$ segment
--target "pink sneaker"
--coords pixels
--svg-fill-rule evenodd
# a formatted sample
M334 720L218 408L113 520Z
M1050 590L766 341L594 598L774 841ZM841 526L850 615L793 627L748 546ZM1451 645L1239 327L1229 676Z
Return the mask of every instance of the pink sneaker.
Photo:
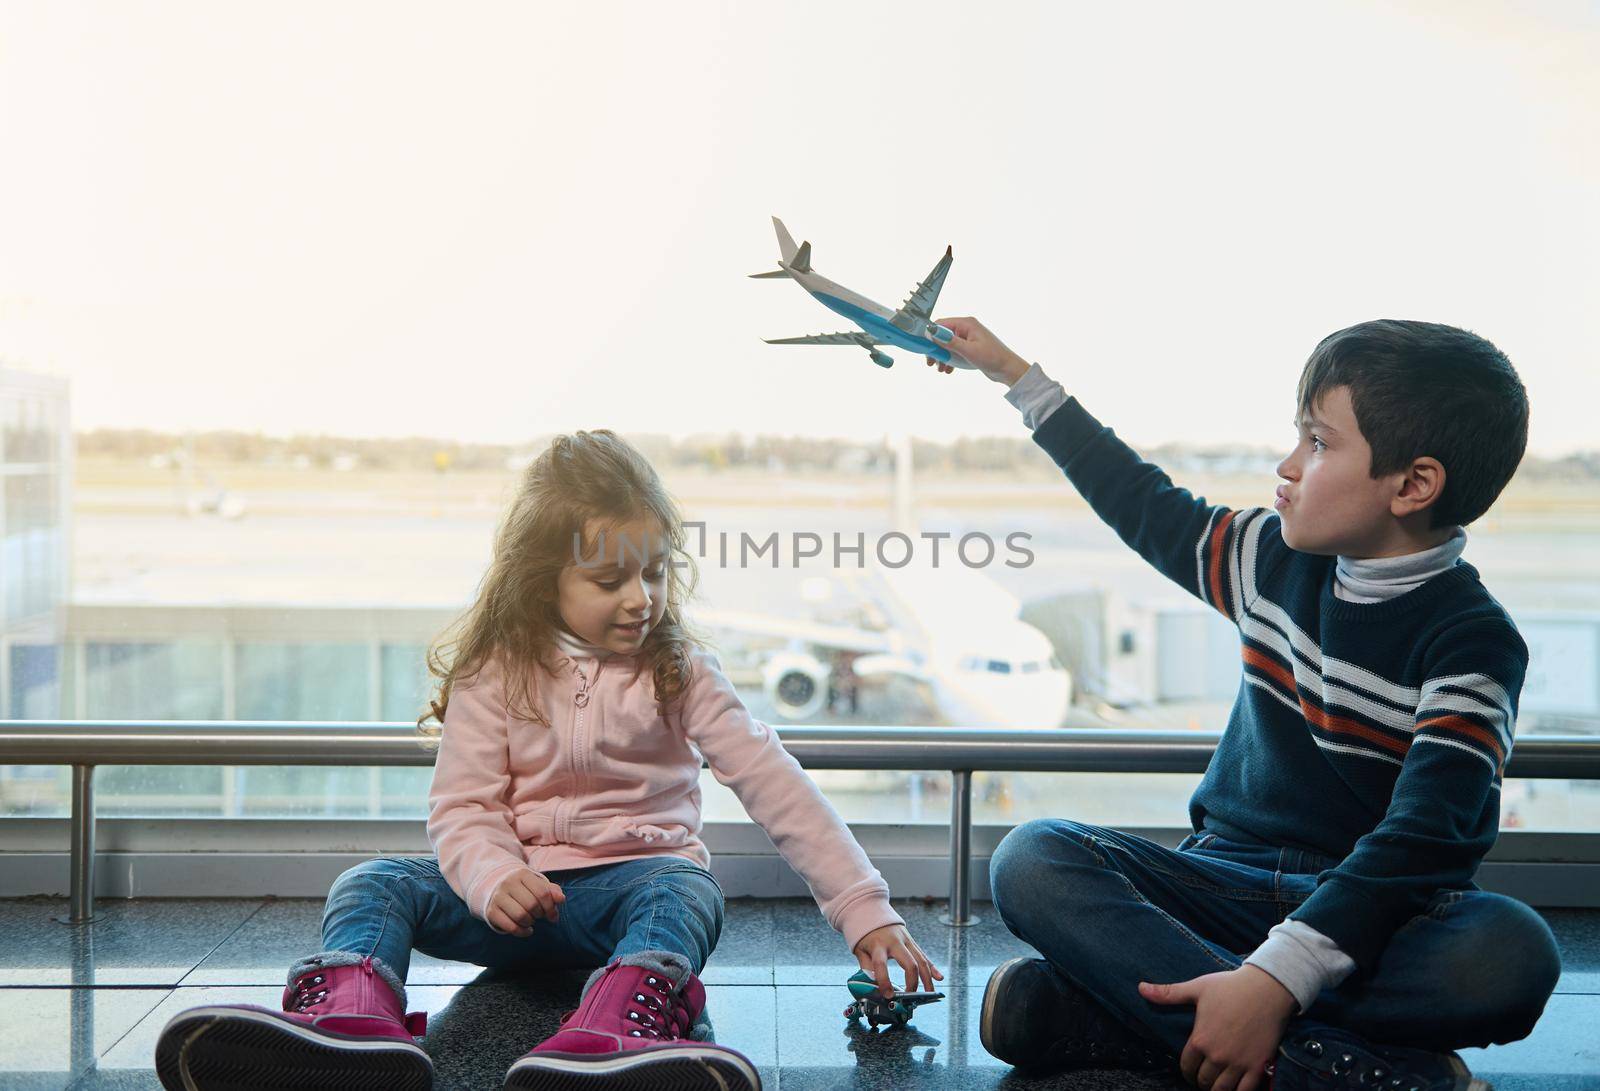
M598 1089L639 1089L643 1091L761 1091L758 1071L741 1053L723 1046L684 1038L705 1006L705 988L685 966L677 983L656 965L629 965L617 960L596 973L587 986L577 1010L564 1016L559 1030L518 1061L507 1072L504 1088L519 1091L594 1091Z
M164 1026L156 1047L156 1071L163 1087L171 1091L232 1091L243 1088L344 1088L383 1091L428 1091L432 1085L432 1060L412 1039L425 1033L425 1014L404 1015L402 998L374 968L370 957L348 965L326 965L323 958L312 958L284 990L281 1013L253 1005L200 1006L178 1013Z

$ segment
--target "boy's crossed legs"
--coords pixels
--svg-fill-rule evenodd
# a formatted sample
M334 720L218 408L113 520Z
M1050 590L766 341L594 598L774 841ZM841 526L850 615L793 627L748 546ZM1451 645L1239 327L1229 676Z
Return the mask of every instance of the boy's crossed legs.
M1124 1025L1178 1058L1194 1027L1194 1009L1153 1005L1138 993L1139 980L1166 985L1236 968L1316 887L1316 875L1339 861L1312 853L1230 841L1210 832L1189 836L1175 851L1118 831L1065 820L1034 820L1010 832L991 860L991 890L997 909L1008 928ZM1559 956L1547 925L1531 909L1510 898L1479 891L1440 891L1424 912L1398 929L1371 975L1323 992L1309 1011L1289 1024L1330 1024L1372 1041L1438 1052L1518 1040L1531 1032L1559 976Z

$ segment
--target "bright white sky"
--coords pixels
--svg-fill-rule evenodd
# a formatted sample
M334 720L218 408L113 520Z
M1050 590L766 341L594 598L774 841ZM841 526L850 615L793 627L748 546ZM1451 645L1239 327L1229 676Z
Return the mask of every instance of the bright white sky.
M0 45L0 357L71 377L74 425L442 436L512 442L582 426L677 434L728 431L844 436L1024 434L999 388L968 372L938 379L909 355L885 373L854 348L766 347L758 339L848 328L790 283L745 279L776 262L772 213L812 243L820 272L892 308L952 243L957 256L938 313L975 314L1134 440L1287 444L1297 369L1321 335L1372 316L1420 318L1468 326L1496 341L1518 365L1533 397L1532 449L1545 453L1593 447L1600 375L1600 3L1235 4L806 3L222 4L3 3Z

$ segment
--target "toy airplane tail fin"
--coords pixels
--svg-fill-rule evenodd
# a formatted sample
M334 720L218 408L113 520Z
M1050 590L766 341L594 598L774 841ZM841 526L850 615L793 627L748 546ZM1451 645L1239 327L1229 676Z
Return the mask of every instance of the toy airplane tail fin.
M780 249L780 259L783 264L790 264L795 256L798 249L792 237L780 219L774 216L772 220L775 227Z
M793 239L781 221L777 217L773 218L780 249L780 263L784 268L770 272L750 275L757 279L788 277L792 277L794 273L811 273L810 261L811 247L808 241L796 246Z

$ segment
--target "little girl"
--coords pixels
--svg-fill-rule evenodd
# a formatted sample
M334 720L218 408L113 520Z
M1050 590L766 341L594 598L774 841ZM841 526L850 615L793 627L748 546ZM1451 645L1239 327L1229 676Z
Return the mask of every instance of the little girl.
M718 664L686 631L681 611L693 577L679 511L649 463L625 441L601 429L558 438L528 469L502 526L476 602L428 659L440 683L429 717L442 723L427 828L436 858L379 858L344 872L327 897L320 950L290 967L281 1013L244 1005L199 1007L178 1014L164 1028L155 1051L158 1076L170 1091L271 1086L424 1089L432 1085L432 1063L412 1038L423 1033L425 1017L405 1014L405 980L411 951L492 967L597 967L558 1030L511 1066L506 1088L654 1087L758 1090L758 1072L740 1052L711 1042L699 974L721 934L723 898L700 840L702 756L808 884L826 918L888 995L890 958L906 970L907 989L942 978L890 905L888 888L840 818L768 727L750 716Z

